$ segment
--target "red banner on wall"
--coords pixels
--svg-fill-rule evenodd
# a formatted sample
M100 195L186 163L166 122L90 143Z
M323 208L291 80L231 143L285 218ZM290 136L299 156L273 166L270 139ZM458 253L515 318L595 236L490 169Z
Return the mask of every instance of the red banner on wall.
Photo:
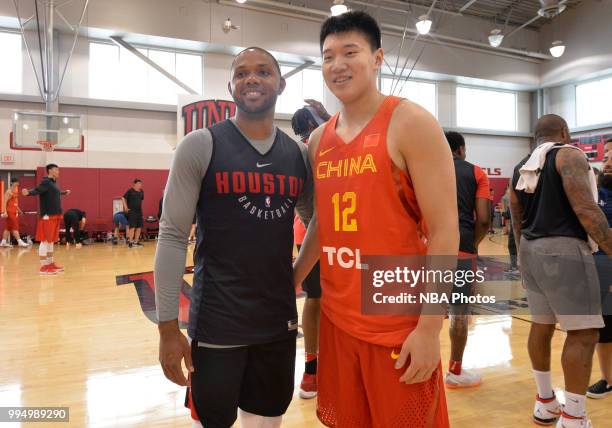
M234 102L229 100L221 100L209 99L203 100L197 96L180 96L177 113L177 143L186 135L194 130L210 127L216 123L227 119L235 115L236 106Z

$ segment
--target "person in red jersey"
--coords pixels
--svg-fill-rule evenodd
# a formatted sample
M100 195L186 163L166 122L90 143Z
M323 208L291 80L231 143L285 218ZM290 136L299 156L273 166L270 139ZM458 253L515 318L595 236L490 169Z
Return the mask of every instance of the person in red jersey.
M6 226L0 243L0 247L12 247L10 238L11 234L17 242L19 247L28 247L29 245L21 239L19 232L19 225L18 216L23 214L22 210L19 207L19 183L18 179L12 179L10 188L7 191L4 196L4 203L6 205L2 207L2 217L6 217Z
M301 285L303 290L306 294L302 315L302 328L304 336L305 360L305 367L299 391L299 396L304 399L310 399L317 396L317 378L318 346L321 290L320 281L320 271L318 262ZM319 126L331 117L321 103L315 100L305 100L310 106L297 109L292 118L292 128L295 134L299 136L302 142L307 144L311 133ZM294 243L299 251L303 242L306 232L305 226L297 214L294 220Z
M341 102L341 111L310 135L309 154L315 180L316 211L294 267L294 281L300 283L320 256L322 286L318 379L317 416L328 427L390 428L395 427L449 427L440 360L440 333L444 315L431 312L426 315L365 315L362 307L361 273L358 255L419 256L433 262L427 269L454 268L438 265L441 259L428 256L447 256L455 262L459 247L459 233L454 170L450 149L439 124L426 110L411 102L379 92L376 82L383 60L380 30L375 20L365 12L349 12L326 20L321 29L320 42L323 57L322 70L326 85ZM427 245L420 237L427 236Z
M53 255L54 253L54 243L59 240L59 231L62 218L61 199L61 195L66 195L70 194L70 190L63 191L57 186L56 181L60 174L59 166L55 164L47 164L46 169L47 175L35 189L22 189L23 196L33 196L38 195L40 200L40 217L37 224L36 236L36 240L40 242L39 249L39 254L41 266L39 273L42 275L53 275L64 271L64 268L54 263Z

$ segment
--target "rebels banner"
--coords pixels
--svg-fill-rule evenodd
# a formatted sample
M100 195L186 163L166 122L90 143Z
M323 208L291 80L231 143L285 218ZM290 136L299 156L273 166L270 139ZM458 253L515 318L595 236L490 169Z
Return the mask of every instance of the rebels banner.
M177 114L177 142L181 141L182 138L190 132L198 129L207 128L219 122L234 116L236 108L234 101L224 100L202 99L202 96L186 95L179 96Z

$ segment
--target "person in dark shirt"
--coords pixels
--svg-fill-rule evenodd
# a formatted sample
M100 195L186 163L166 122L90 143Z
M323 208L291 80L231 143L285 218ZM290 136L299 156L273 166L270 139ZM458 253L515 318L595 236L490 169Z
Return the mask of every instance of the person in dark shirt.
M531 315L528 350L533 369L537 392L533 414L534 422L541 424L551 424L560 419L558 425L570 428L592 426L586 414L585 397L591 373L592 357L598 338L598 329L604 326L601 310L600 290L589 237L607 254L612 254L612 230L593 197L592 172L584 152L570 146L570 131L564 119L553 114L543 116L538 120L534 134L538 146L529 158L525 158L515 167L510 198L512 218L522 277ZM552 389L550 348L557 321L567 334L561 358L565 383L565 406L561 408ZM532 182L534 175L520 174L520 168L529 161L535 168L538 163L537 183Z
M38 221L36 233L36 240L40 241L39 250L39 255L41 266L39 273L42 275L52 275L64 271L64 268L54 263L53 256L53 243L59 240L59 229L62 217L61 200L61 195L66 195L70 194L70 190L63 191L57 186L56 181L60 174L60 170L57 164L47 164L46 169L47 175L35 189L22 189L23 196L30 196L39 195L40 217Z
M278 63L271 54L260 48L248 48L236 56L231 67L230 91L237 106L235 117L190 133L178 144L167 182L155 262L155 289L160 336L159 359L166 377L177 384L190 387L187 402L192 411L192 418L202 420L193 426L216 427L231 427L240 413L240 427L280 427L282 418L292 398L294 386L297 321L295 288L292 276L293 220L294 210L299 208L307 223L312 215L312 174L307 166L307 147L294 141L274 125L275 102L285 85ZM193 257L195 263L188 332L191 344L179 329L178 318L181 285L185 267L188 232L197 211L198 244ZM191 374L186 377L181 364L182 359Z
M600 399L612 394L612 306L610 294L610 284L612 284L612 262L609 256L600 251L595 255L602 295L604 327L599 330L599 341L596 348L601 374L600 380L589 386L587 393L588 398ZM599 205L608 220L608 226L612 228L612 137L605 142L604 153L603 170L600 175L599 200Z
M459 216L459 230L460 234L459 259L458 269L466 271L475 270L474 264L478 251L478 246L486 235L490 225L491 194L489 188L489 181L485 172L478 166L466 161L466 146L464 138L459 132L446 132L445 135L452 152L455 169L457 193L457 205ZM454 303L449 305L451 353L448 370L445 376L445 384L451 388L462 388L478 386L482 382L479 373L462 369L462 360L468 336L468 325L469 305L462 303ZM462 287L454 287L453 292L471 295L472 284L467 284Z
M306 295L302 313L302 328L304 336L305 366L299 392L299 397L307 399L314 398L317 394L317 370L319 343L320 309L321 288L320 279L320 266L318 262L308 275L301 285ZM308 107L299 108L292 117L292 130L306 145L312 132L331 117L320 102L308 98ZM299 253L307 230L297 214L294 220L294 242Z
M128 247L143 247L139 240L143 223L142 202L144 199L144 192L142 189L142 182L140 179L136 178L133 183L132 187L126 191L122 198L124 209L127 212L129 229L127 232Z
M86 221L86 213L78 209L68 209L64 214L64 222L66 237L66 244L67 248L70 244L76 244L76 248L80 248L83 240L81 234L81 230L85 227Z

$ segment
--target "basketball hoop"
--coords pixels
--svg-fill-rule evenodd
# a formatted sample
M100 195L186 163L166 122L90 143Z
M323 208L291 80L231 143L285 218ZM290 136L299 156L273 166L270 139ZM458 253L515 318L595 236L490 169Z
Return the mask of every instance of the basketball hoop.
M38 140L40 141L36 141L36 144L40 146L42 151L47 152L53 152L54 148L57 144L57 142L46 140Z

